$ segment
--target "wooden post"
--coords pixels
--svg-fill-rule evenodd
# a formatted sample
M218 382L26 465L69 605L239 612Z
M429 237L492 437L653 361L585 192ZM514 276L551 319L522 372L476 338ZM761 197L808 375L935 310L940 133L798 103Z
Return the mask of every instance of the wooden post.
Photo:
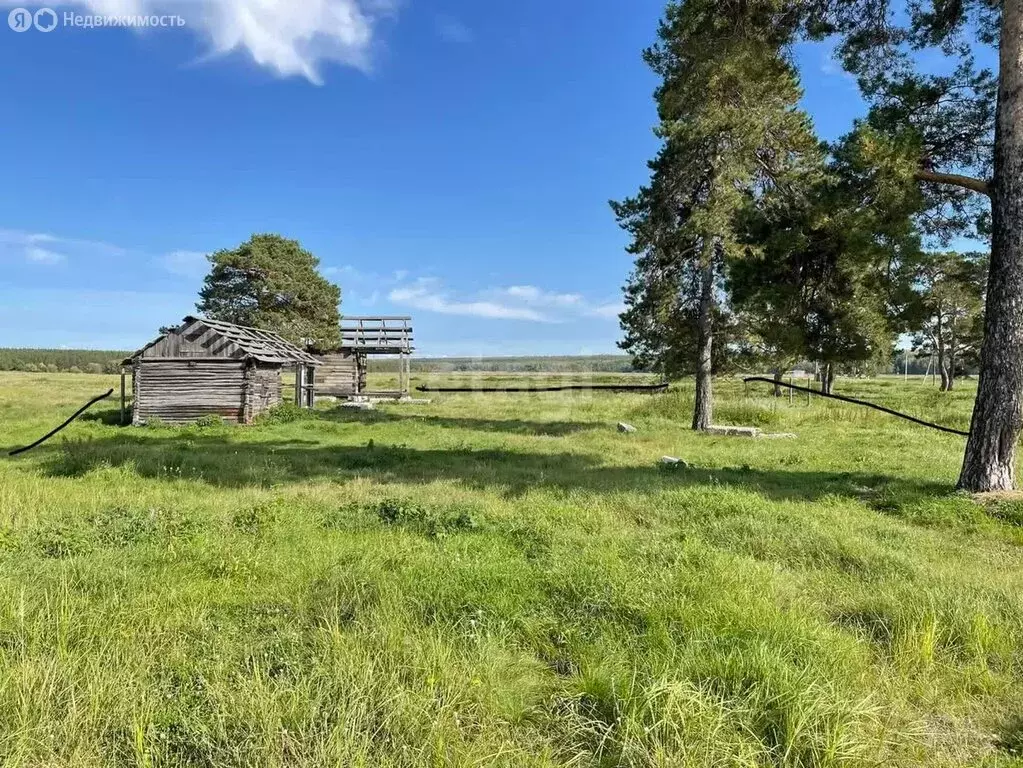
M302 395L303 391L303 387L305 367L303 363L296 364L295 381L295 405L301 408L303 403Z
M789 392L789 398L790 406L793 404L794 392L790 385ZM790 376L789 384L792 385L794 382L794 377Z
M306 393L305 400L307 408L311 409L315 407L315 367L311 366L308 369L308 374L306 384Z
M126 418L126 373L124 367L121 368L120 383L120 425L124 426Z

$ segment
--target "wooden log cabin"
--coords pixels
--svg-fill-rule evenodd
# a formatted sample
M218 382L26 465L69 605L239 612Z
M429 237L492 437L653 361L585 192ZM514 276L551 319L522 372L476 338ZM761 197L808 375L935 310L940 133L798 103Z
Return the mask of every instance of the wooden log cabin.
M322 352L318 356L316 395L349 398L360 396L398 399L409 395L410 356L413 351L413 330L410 317L403 316L377 317L344 317L341 324L341 344L339 348ZM369 356L396 356L398 365L398 381L396 390L372 390L367 387L367 372Z
M132 424L140 425L154 419L173 424L191 423L205 416L218 416L227 422L249 424L255 417L282 401L281 373L286 368L295 370L295 403L311 408L314 398L314 370L319 363L316 358L272 332L189 315L179 327L168 330L122 363L132 374ZM122 420L125 412L125 378L127 371L122 368Z

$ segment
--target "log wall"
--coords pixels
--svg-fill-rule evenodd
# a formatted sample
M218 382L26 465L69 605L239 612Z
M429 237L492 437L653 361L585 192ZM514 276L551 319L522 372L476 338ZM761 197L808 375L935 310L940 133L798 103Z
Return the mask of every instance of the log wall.
M246 371L245 408L243 423L250 423L256 417L282 401L281 370L280 366L256 362L250 364Z
M316 369L316 390L317 394L333 396L348 396L357 394L366 389L366 371L365 356L355 353L344 352L333 354L328 354L320 357L320 364Z
M220 360L169 360L138 358L133 364L133 424L138 425L156 417L166 423L180 424L193 422L206 415L217 415L229 422L247 422L246 403L252 411L267 407L261 403L273 398L269 387L266 394L257 386L259 394L249 397L247 393L247 367L244 361L226 359ZM280 396L278 377L277 402Z

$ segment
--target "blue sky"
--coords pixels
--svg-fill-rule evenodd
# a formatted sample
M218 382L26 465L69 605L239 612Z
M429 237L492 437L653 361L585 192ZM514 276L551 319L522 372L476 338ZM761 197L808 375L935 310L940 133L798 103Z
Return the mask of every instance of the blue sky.
M205 268L204 253L243 242L252 232L278 232L299 240L319 257L327 275L342 286L344 314L412 314L421 353L431 355L614 353L620 334L616 317L631 262L606 201L631 194L647 176L645 163L655 150L653 80L639 54L653 39L663 0L400 0L86 0L57 10L83 14L177 13L186 22L182 28L73 28L16 32L0 23L0 62L6 74L0 117L6 160L0 183L0 346L137 347L192 310ZM831 59L827 45L802 45L797 52L806 90L805 104L826 139L843 134L863 108L854 83ZM18 4L0 0L4 18Z

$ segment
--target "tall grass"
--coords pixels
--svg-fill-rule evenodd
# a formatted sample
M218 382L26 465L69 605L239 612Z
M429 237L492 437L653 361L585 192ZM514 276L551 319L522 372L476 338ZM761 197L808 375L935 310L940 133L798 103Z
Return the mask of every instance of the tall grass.
M766 390L718 381L718 420L798 433L795 440L763 441L693 435L688 429L691 396L685 384L666 395L461 395L355 413L324 407L311 414L280 413L253 427L118 428L109 408L73 425L63 437L17 459L0 458L0 763L15 766L738 766L1013 765L1020 752L1019 702L1023 699L1023 536L1015 500L986 507L952 491L963 441L845 405L772 398ZM97 377L0 374L0 416L4 447L31 442L95 392ZM937 420L969 418L969 391L938 397L915 381L839 381L839 389ZM686 458L690 468L664 472L658 462L666 454ZM616 432L620 419L636 425L635 435Z

